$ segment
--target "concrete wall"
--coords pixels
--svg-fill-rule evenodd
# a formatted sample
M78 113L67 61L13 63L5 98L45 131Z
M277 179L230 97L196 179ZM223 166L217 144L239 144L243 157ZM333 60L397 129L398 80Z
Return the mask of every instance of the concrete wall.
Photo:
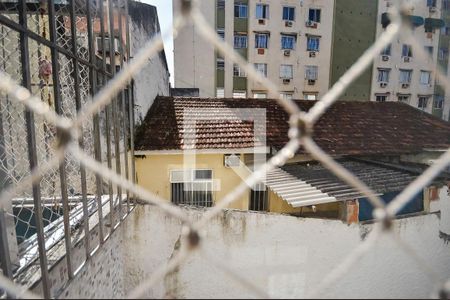
M276 214L253 213L227 210L215 217L202 232L205 253L197 253L190 257L185 264L159 282L147 292L146 297L193 298L241 298L256 297L246 287L231 279L219 268L211 264L207 257L212 257L274 297L303 297L317 287L324 277L367 237L374 226L357 224L347 225L339 221L299 218ZM401 250L394 240L401 239L416 251L417 255L435 272L440 280L450 278L450 246L448 237L441 232L449 232L448 211L441 211L442 220L437 213L395 220L392 229L395 236L384 236L367 253L322 296L340 298L413 298L434 296L440 282L432 282L411 257ZM61 295L95 295L99 298L108 296L121 297L128 294L143 280L147 278L176 252L182 222L168 216L153 206L139 206L115 233L121 242L106 243L104 252L122 255L121 264L105 261L89 266L83 276L77 276ZM100 269L107 270L98 276L106 280L107 271L122 268L116 284L124 289L114 294L102 284L92 283L93 275ZM441 208L449 208L450 199L447 188L439 191ZM191 219L196 220L203 214L202 210L184 209Z
M142 67L138 74L134 76L135 115L135 119L138 124L144 119L147 112L157 95L167 96L170 94L169 73L164 49L156 55L149 59L146 65ZM131 57L135 56L142 46L151 38L160 33L159 22L156 7L147 4L129 0L128 5L130 26L131 52Z

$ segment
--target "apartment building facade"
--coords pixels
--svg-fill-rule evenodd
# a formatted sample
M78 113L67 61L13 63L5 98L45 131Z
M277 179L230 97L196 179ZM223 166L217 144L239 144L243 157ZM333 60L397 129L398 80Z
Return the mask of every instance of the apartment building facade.
M180 88L195 87L200 88L200 97L248 97L257 98L278 97L316 100L326 92L329 86L331 50L331 31L333 16L333 2L322 0L291 0L275 1L263 0L259 1L247 0L231 1L218 0L214 1L202 1L200 8L211 26L216 28L217 34L222 38L252 64L265 76L277 85L279 94L271 95L260 82L249 80L241 68L217 53L208 41L203 40L196 32L195 26L191 24L180 30L178 37L174 40L175 66L175 86ZM173 1L174 13L180 10L180 1Z
M400 101L443 118L444 94L436 88L436 66L441 63L444 56L442 52L442 42L440 45L441 29L446 24L442 18L442 1L429 1L418 1L410 6L408 15L413 31L414 38L423 48L422 54L413 47L411 39L406 35L400 35L389 44L375 59L372 76L370 100L375 101ZM378 1L377 37L383 33L390 22L388 10L392 4L391 1Z

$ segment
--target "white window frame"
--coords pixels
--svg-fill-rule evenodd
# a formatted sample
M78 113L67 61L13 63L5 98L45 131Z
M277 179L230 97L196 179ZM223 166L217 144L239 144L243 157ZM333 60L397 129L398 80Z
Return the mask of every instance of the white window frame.
M399 72L399 83L402 84L411 84L413 70L409 69L400 69ZM402 75L405 74L407 75Z
M246 77L246 73L245 72L238 64L234 64L233 67L233 76L236 77Z
M390 72L391 70L388 68L378 68L378 71L377 82L382 83L387 83L389 82Z
M281 49L284 50L293 50L295 49L296 41L296 37L294 35L286 34L281 34ZM292 39L292 48L285 47L285 44L283 42L284 39Z
M260 49L266 49L269 47L269 43L270 35L267 33L255 33L255 48ZM262 47L257 47L259 46L264 46ZM265 43L264 41L265 38ZM262 45L263 44L265 45Z
M216 58L216 69L219 70L224 70L225 68L225 60L222 58ZM224 66L221 66L222 65Z
M235 3L234 6L234 17L237 18L245 19L248 18L248 5L245 3ZM236 17L236 7L238 7L238 14ZM241 14L243 13L242 9L244 9L245 7L245 14Z
M257 5L256 3L255 15L256 19L269 19L269 5L267 4L262 3L258 3ZM260 9L260 11L257 10Z
M232 98L238 98L243 99L247 98L247 92L242 90L243 91L236 90L234 92L233 90L233 94Z
M224 88L220 87L216 88L216 98L223 98L225 97L225 93Z
M320 42L321 38L320 36L308 35L307 38L307 51L311 51L318 52L320 51ZM316 40L317 48L315 49L310 48L310 40Z
M218 28L216 31L218 36L223 40L225 40L225 29L223 28Z
M267 64L265 63L254 63L254 68L255 68L257 72L259 72L265 77L267 77Z
M282 20L285 21L295 21L296 7L292 6L283 6L282 9ZM288 9L288 13L287 20L284 15L284 10L287 9ZM290 11L293 10L293 14L291 17Z
M308 80L318 80L318 66L316 65L306 65L305 68L305 79Z
M293 77L293 65L283 64L281 64L280 67L280 78L283 79L292 79Z
M432 72L428 71L421 70L420 73L420 77L419 81L421 85L430 85L431 81L431 73Z
M318 99L318 93L304 92L303 94L304 100L315 101L319 100Z
M235 32L234 39L234 48L237 49L244 49L248 48L248 35L246 34L236 34Z
M387 102L389 99L389 95L385 94L375 94L375 101L378 102ZM381 100L382 97L384 97L384 100Z
M283 100L288 101L293 99L293 92L280 92L280 98Z
M265 92L253 92L253 98L256 99L266 99L267 97L267 93Z

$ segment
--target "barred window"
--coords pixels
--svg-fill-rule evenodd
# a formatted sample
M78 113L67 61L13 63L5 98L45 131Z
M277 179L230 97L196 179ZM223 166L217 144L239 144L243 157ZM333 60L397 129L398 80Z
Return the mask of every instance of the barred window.
M281 48L284 49L290 49L290 50L294 49L294 46L296 41L296 37L292 35L281 35Z
M255 36L255 48L268 48L268 44L269 36L267 33L256 33Z
M185 169L183 170L173 170L170 172L171 192L171 201L175 204L181 204L205 207L211 207L213 203L213 177L212 170L204 169Z
M238 64L234 64L233 69L233 76L236 77L246 77L246 73L245 72Z

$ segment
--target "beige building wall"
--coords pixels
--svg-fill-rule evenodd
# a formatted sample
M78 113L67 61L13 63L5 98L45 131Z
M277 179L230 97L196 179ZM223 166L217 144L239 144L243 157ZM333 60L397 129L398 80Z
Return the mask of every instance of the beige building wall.
M334 8L334 1L320 0L284 0L280 1L258 0L248 0L248 62L252 64L257 63L267 63L268 77L278 88L280 92L291 93L295 99L304 99L304 92L315 93L321 98L327 90L329 85L333 12ZM202 40L194 25L190 23L182 28L174 41L175 87L180 88L196 87L200 89L200 97L216 97L216 71L215 52L210 42ZM232 46L234 42L234 1L225 1L225 41ZM216 29L216 0L199 1L201 10L212 28ZM233 63L225 58L225 78L224 93L225 97L233 97ZM297 34L297 43L290 56L284 56L281 46L281 33ZM264 54L258 54L255 45L255 31L270 31L269 47ZM315 57L310 57L307 48L307 34L320 36L320 50ZM305 25L308 18L309 8L316 8L321 9L321 21L316 28L309 28ZM269 18L264 25L260 25L255 16L258 3L265 3L269 5ZM305 77L305 65L318 65L318 79L314 85L309 85ZM291 27L286 27L282 17L283 6L295 7L295 19ZM285 85L280 77L280 64L293 65L293 79ZM254 92L267 92L265 87L258 82L248 81L247 86L247 97L253 97ZM173 10L175 16L180 10L180 1L173 0ZM268 97L279 97L277 93Z
M299 99L304 99L303 92L317 93L319 97L323 96L329 87L331 49L332 23L334 5L334 1L319 0L313 1L299 1L291 0L275 1L262 0L260 1L250 1L249 10L249 47L248 55L250 63L267 63L268 78L277 86L280 92L292 93L294 98ZM255 47L255 31L270 31L269 47L262 56ZM297 34L297 42L294 49L289 56L285 56L281 47L281 33ZM319 52L315 53L315 57L309 57L309 53L307 50L307 34L321 36ZM260 25L255 16L257 3L264 3L269 5L270 14L264 25ZM313 8L321 9L321 21L316 28L305 27L310 7ZM308 85L308 82L305 78L305 65L313 65L318 66L318 79L314 85ZM282 19L283 6L295 7L295 19L291 27L287 27ZM280 76L280 64L293 65L293 78L288 84L284 84ZM265 90L265 87L259 83L254 81L249 81L248 87L249 97L253 96L253 92L260 92ZM280 95L269 95L269 97L277 97Z
M402 56L402 44L411 44L405 36L401 34L392 41L391 54L387 61L383 61L381 54L375 58L372 80L371 100L376 101L376 95L387 95L386 101L398 101L398 95L410 95L409 100L405 102L414 107L418 107L419 96L430 96L425 111L431 113L433 104L433 98L435 79L435 75L433 69L437 61L439 38L439 29L434 33L428 35L425 31L424 24L414 28L414 36L420 45L424 47L429 46L433 47L432 57L424 60L413 48L412 57L409 62L404 62ZM415 1L409 14L426 18L440 18L441 14L441 1L437 1L436 12L431 14L427 5L427 1ZM392 1L378 1L377 37L379 36L386 30L382 27L381 20L381 15L388 11L388 3L392 3ZM403 87L400 83L400 69L408 69L412 70L412 75L411 82L408 87ZM390 69L389 81L385 87L382 87L378 81L378 71L381 67ZM421 71L431 71L430 84L420 84L420 75Z
M182 27L174 41L174 79L176 88L190 88L195 87L200 89L200 97L215 97L215 54L214 49L210 42L206 41L199 35L198 30L192 22L190 22ZM201 4L200 8L208 23L215 29L215 14L216 0L204 0L200 2ZM181 1L177 0L173 0L173 11L174 17L180 13Z

